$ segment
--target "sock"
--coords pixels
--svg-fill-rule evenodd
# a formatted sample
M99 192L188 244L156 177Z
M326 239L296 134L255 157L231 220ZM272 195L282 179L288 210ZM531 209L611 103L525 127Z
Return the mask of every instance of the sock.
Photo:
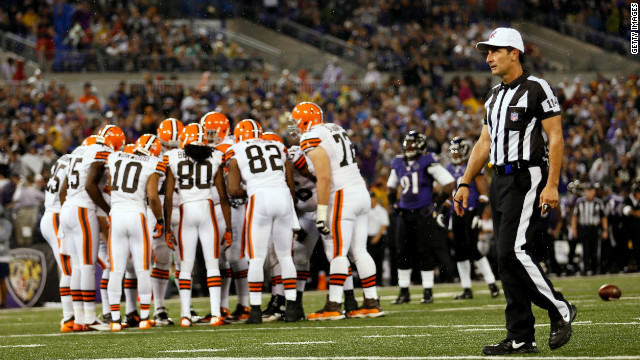
M137 310L138 285L138 281L134 274L126 272L124 282L125 304L125 314L130 314Z
M121 317L120 310L120 302L122 294L122 280L124 276L124 273L117 272L113 272L110 274L110 278L108 286L108 295L111 313L113 322L120 322Z
M296 302L301 303L302 301L303 296L304 292L300 291L297 291L296 296Z
M229 309L229 295L232 278L232 272L231 268L221 269L221 287L220 306L223 308Z
M361 281L363 287L364 297L368 299L378 299L376 281L376 267L375 263L373 259L369 253L365 251L361 251L354 255L354 261L356 265Z
M108 269L104 269L102 275L100 286L101 299L102 309L102 314L104 315L110 313L110 310L108 298L108 293L107 289L109 280L109 271Z
M398 269L398 286L401 288L409 288L409 287L411 283L411 274L412 270L410 269Z
M310 276L310 272L307 270L303 270L305 271L297 271L297 277L296 288L298 292L303 292L305 289L306 284Z
M344 256L339 256L330 261L330 267L329 294L329 301L333 302L342 303L342 299L344 284L348 276L349 260Z
M421 271L422 283L423 288L425 289L429 289L433 288L434 284L434 272L435 271L432 270L428 271Z
M354 288L354 284L352 270L351 266L349 266L348 270L347 277L344 283L343 288L345 291L348 290L353 290Z
M68 320L74 316L73 301L72 299L70 286L71 282L71 276L63 274L60 279L59 288L61 298L61 302L63 311L63 319Z
M487 258L486 257L482 257L482 258L476 261L475 263L478 268L482 274L486 283L491 284L495 283L496 280L490 265Z
M231 264L233 272L233 276L235 284L238 297L238 303L242 306L249 306L249 295L248 272L248 261L244 258L239 261Z
M150 274L150 270L144 270L140 271L137 271L136 274L138 280L137 289L139 294L140 300L140 319L149 319L150 307L151 300L152 294L152 288ZM134 310L135 308L135 301L134 303Z
M91 324L96 321L95 300L96 296L95 265L80 265L81 288L83 301L84 313L84 324Z
M265 259L261 258L254 258L249 261L248 276L249 284L248 282L249 292L249 301L252 306L260 306L262 303L262 288L264 280L264 271L263 271Z
M72 271L70 288L70 292L72 299L72 307L74 313L75 323L80 324L84 324L84 306L81 288L81 277L80 273L81 271L80 266L72 267Z
M168 284L169 274L169 270L166 270L154 267L151 272L151 281L152 291L154 302L154 310L165 307L165 297L166 291Z
M470 274L471 268L470 262L469 260L465 260L463 261L457 262L457 267L460 278L462 288L465 289L471 288L471 278Z
M179 278L179 292L181 307L181 317L191 318L191 278ZM183 273L180 274L183 275Z
M221 288L222 282L218 265L218 260L213 260L214 264L205 264L210 266L207 267L207 284L209 291L210 302L211 312L212 316L220 317L220 304Z

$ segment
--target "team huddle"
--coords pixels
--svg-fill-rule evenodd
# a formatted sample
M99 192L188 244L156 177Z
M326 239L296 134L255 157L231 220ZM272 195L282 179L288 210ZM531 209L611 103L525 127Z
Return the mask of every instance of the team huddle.
M115 125L106 125L71 153L61 157L53 167L46 191L45 211L41 224L42 232L52 248L61 271L60 290L63 312L61 332L98 330L115 331L136 326L143 330L173 324L164 303L171 268L174 264L181 305L179 326L186 328L198 322L218 326L240 322L255 324L279 319L287 321L377 317L384 315L377 296L375 263L366 250L369 195L355 159L354 148L345 131L339 125L323 123L322 111L317 104L302 102L292 109L289 128L292 137L300 139L300 145L287 148L278 134L263 131L259 123L250 119L239 121L230 135L230 121L224 114L213 112L205 114L198 123L185 125L173 118L162 121L155 134L141 135L134 144L125 144L124 132ZM310 268L310 258L318 238L322 239L326 255L330 262L329 293L325 308L305 316L302 297ZM202 249L210 298L210 314L197 317L191 305L191 286L198 242ZM363 285L364 301L359 308L354 296L349 257L356 266ZM266 311L261 309L265 268L271 276L273 295ZM101 267L102 322L96 314L96 265ZM238 297L236 311L229 311L229 291L233 279ZM121 317L120 300L125 292L125 317ZM151 299L155 310L151 317Z

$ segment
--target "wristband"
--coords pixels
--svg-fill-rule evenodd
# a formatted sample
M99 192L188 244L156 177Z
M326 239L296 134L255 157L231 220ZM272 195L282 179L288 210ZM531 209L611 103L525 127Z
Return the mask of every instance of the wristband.
M317 207L317 216L316 221L325 221L326 223L327 217L327 213L328 205L324 205L318 204Z
M461 189L459 188L464 187L469 188L469 184L465 183L461 183L459 184L458 185L458 189Z
M161 225L162 226L164 225L164 221L161 217L161 219L156 219L157 224Z
M482 202L488 202L489 200L488 196L484 195L480 195L479 197L479 201Z

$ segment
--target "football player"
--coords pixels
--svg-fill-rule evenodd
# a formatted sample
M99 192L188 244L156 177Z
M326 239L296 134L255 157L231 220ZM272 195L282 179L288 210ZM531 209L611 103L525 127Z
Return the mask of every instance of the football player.
M129 257L131 257L136 275L140 302L140 317L139 328L145 330L151 328L153 323L149 320L150 306L152 293L150 273L151 265L151 243L146 218L146 203L148 202L156 219L155 236L162 236L164 224L162 213L162 206L158 194L158 184L160 177L166 173L166 165L157 158L161 149L161 144L155 135L145 134L138 139L133 155L118 151L109 155L107 162L110 180L112 210L110 214L111 224L109 236L109 247L111 271L108 289L112 315L111 330L119 332L122 328L120 317L120 301L122 293L122 282Z
M484 173L480 172L469 186L470 195L468 201L468 207L461 218L452 210L451 226L455 247L455 256L463 292L455 296L454 299L470 299L474 297L471 288L471 264L469 260L473 260L483 276L490 289L491 297L499 297L499 290L495 282L495 278L487 258L480 253L477 246L482 214L488 202L488 185ZM451 163L445 167L454 177L457 185L465 171L470 154L471 146L465 138L455 137L450 141L449 152Z
M173 325L173 320L168 316L165 305L165 296L168 283L173 251L175 247L173 243L167 243L165 236L154 236L152 240L152 245L154 257L154 262L151 274L151 278L154 303L154 320L157 326ZM168 153L171 151L178 151L179 143L179 137L184 127L180 121L174 118L169 118L162 121L158 127L157 132L157 137L162 146L163 153L163 164L168 165ZM180 220L178 207L178 194L174 188L173 203L175 205L172 209L172 223L170 228L177 228ZM151 216L152 210L149 206L147 209L147 219L149 228L155 228L155 217ZM164 203L164 180L167 179L163 176L159 185L160 200Z
M445 215L449 209L440 206L449 197L455 185L455 179L439 162L437 155L425 152L425 136L412 130L403 139L403 154L395 157L391 165L390 175L387 182L387 189L390 205L394 208L397 215L396 237L398 248L398 282L401 294L391 304L409 303L410 299L409 289L412 269L417 261L419 266L422 280L423 292L422 303L433 303L433 293L435 259L436 255L448 273L453 267L446 239L446 226ZM434 185L436 181L443 186L440 194L435 193ZM398 185L402 188L399 201L396 205Z
M227 319L232 322L244 322L249 316L249 291L247 278L248 270L248 260L244 255L243 240L242 242L244 217L246 208L245 199L230 198L231 210L231 228L233 232L233 240L230 246L226 246L220 255L220 263L222 279L221 302L223 312L228 312L230 280L234 279L238 300L236 308ZM227 116L219 112L209 112L202 117L200 123L205 129L208 135L209 145L225 153L235 142L233 135L229 133L230 127L230 121ZM214 188L214 202L219 208L219 197ZM217 212L219 224L222 220L221 214L218 207Z
M99 184L104 173L106 158L115 150L119 150L125 141L125 135L119 127L112 125L106 125L98 131L97 143L93 145L80 146L69 155L70 159L67 180L63 185L62 191L66 191L66 198L61 211L61 228L63 232L63 247L72 257L72 273L71 290L73 299L75 293L74 310L75 323L74 330L80 330L78 325L82 326L82 330L93 330L98 326L103 325L96 319L95 304L96 291L95 276L95 267L97 259L99 240L99 227L97 215L97 207L101 208L105 213L109 213L111 207L104 198ZM78 303L81 297L83 306Z
M60 224L60 197L67 195L59 193L62 185L66 180L69 162L69 157L63 154L56 162L51 169L50 176L45 193L45 212L41 219L40 227L43 236L50 245L59 268L61 275L59 283L59 289L63 312L63 318L61 322L61 332L69 332L73 331L74 319L74 314L70 288L71 280L71 261L69 256L60 254L60 241L58 238L58 231Z
M219 194L221 207L226 224L231 224L231 213L228 200L222 165L222 153L207 146L208 140L205 129L199 124L190 124L184 128L180 141L181 150L168 155L169 169L165 189L165 218L170 220L174 185L178 186L180 194L180 222L178 232L178 245L181 257L181 270L179 279L181 306L181 317L180 326L189 327L193 324L190 318L191 288L191 274L194 264L198 239L200 239L207 272L212 317L210 321L211 326L219 326L228 323L221 318L220 307L221 276L218 262L220 250L220 243L217 239L219 230L214 207L211 188L215 184ZM228 227L223 235L226 243L231 243L232 230Z
M246 196L249 200L246 217L246 239L249 258L249 281L251 314L245 323L252 324L262 323L261 300L264 277L263 269L270 241L274 242L275 251L281 268L285 297L287 301L285 317L295 316L296 284L296 272L291 253L294 221L293 214L293 201L294 187L291 166L287 161L284 145L278 142L261 140L262 130L260 124L253 120L247 118L236 125L234 132L236 143L226 152L225 157L229 170L228 179L229 192L232 196L242 198ZM246 191L240 186L243 179L246 184Z
M330 260L330 284L329 295L325 307L319 311L308 316L309 319L323 320L328 319L341 319L345 317L341 310L342 296L345 281L348 277L349 261L346 254L350 254L358 269L364 290L364 301L361 307L350 312L349 317L376 317L385 315L379 303L376 287L376 273L375 264L366 249L368 216L370 201L365 182L360 173L355 156L355 148L343 128L335 124L323 123L323 114L319 105L309 102L297 104L291 113L290 124L290 132L301 137L300 142L301 147L311 161L316 172L318 204L316 210L316 226L321 234L332 236L323 238L326 255Z

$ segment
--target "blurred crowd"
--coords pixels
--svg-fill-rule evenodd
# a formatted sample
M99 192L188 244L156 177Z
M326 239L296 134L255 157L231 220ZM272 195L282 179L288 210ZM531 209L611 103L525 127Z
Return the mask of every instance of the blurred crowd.
M36 43L36 51L46 59L54 71L132 71L142 69L156 71L194 71L203 69L222 71L236 70L247 71L262 66L262 61L248 52L237 43L229 40L221 33L203 27L194 29L186 21L168 19L160 14L157 7L146 1L118 1L106 3L98 2L57 0L53 2L44 0L2 1L0 8L0 30L10 32Z
M192 87L184 86L179 79L161 80L148 76L142 81L122 81L116 91L102 95L91 83L85 83L82 96L73 97L64 83L43 79L39 73L18 84L5 84L0 91L0 202L14 217L19 207L30 207L41 203L41 197L36 195L46 183L51 165L57 157L72 150L105 123L119 125L126 133L128 142L132 142L141 134L155 131L159 122L168 117L175 117L186 123L198 121L204 113L215 110L225 113L235 122L248 117L257 120L267 129L277 132L290 144L287 129L288 113L297 102L312 101L323 107L325 121L339 124L345 128L356 146L361 171L372 191L386 204L386 185L391 159L400 153L401 138L411 129L426 134L428 150L440 154L443 162L448 162L448 142L455 136L462 136L474 142L482 128L484 99L493 81L488 77L481 81L468 76L439 85L435 74L419 74L420 81L412 83L406 74L383 81L375 67L370 67L364 78L330 82L310 80L284 71L276 76L267 71L235 79L227 76L214 80L204 76L200 85ZM613 193L628 193L640 170L640 104L638 75L630 75L584 80L580 76L552 85L562 106L565 143L564 163L561 176L560 193L567 197L569 184L574 180L599 185L599 195L605 200ZM340 73L339 62L325 68L325 77ZM19 189L27 189L32 196L14 196Z

